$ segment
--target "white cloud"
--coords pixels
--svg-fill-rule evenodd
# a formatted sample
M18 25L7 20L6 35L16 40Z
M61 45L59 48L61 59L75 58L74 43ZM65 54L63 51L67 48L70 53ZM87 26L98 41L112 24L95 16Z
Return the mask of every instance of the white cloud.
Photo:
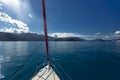
M120 35L120 31L116 31L115 33L116 35Z
M26 17L24 16L28 16L28 15L31 11L30 4L29 6L28 0L0 0L0 2L5 8L10 9L19 19L23 18L22 19Z
M32 18L34 17L30 14L27 15L31 18Z
M107 36L103 36L107 39L111 37L112 36L105 35Z
M8 28L6 28L0 29L0 31L7 32L15 32L19 33L24 32L25 33L29 32L29 27L27 26L28 25L23 22L15 19L14 19L7 14L2 12L0 12L0 21L6 22L16 26L19 28L12 28L14 27Z

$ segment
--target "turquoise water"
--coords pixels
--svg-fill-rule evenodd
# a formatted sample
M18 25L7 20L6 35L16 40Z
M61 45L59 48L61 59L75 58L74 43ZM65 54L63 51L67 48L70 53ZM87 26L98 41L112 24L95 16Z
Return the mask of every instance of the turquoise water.
M51 56L56 60L55 65L59 64L68 74L72 79L73 80L120 80L120 42L109 42L111 41L105 42L89 42L85 41L87 42L50 42L50 44L49 48ZM42 67L39 66L43 63L43 62L45 59L45 49L44 42L0 42L0 80L8 80L11 76L25 60L29 57L32 52L34 52L34 54L20 69L12 78L12 80L26 80L30 79L33 74ZM57 70L61 72L59 69ZM34 50L37 49L36 51Z

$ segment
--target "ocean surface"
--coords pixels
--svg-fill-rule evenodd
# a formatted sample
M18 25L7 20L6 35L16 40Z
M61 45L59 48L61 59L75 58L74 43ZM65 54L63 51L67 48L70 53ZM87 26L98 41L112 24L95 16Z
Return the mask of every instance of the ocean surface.
M54 42L54 41L49 43L49 48L50 54L53 60L53 62L58 69L59 75L63 76L64 80L67 80L67 76L63 75L67 73L72 80L120 80L120 42L112 42L108 41L104 42L94 41L89 42L85 41L81 42L63 42L65 41L57 42L58 41ZM41 67L42 69L41 64L44 62L45 58L45 46L44 42L22 42L24 41L20 42L2 42L1 40L0 45L0 80L7 80L11 79L12 80L29 80ZM57 66L61 66L64 70L65 71L59 69L61 68Z

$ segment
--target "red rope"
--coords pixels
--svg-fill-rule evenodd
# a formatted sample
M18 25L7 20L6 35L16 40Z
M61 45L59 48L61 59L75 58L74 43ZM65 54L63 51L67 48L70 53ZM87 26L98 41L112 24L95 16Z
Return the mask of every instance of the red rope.
M42 0L42 8L43 12L42 10L43 14L44 26L44 31L45 41L46 49L46 53L47 57L49 57L48 54L48 38L47 31L47 27L46 14L45 4L45 0Z

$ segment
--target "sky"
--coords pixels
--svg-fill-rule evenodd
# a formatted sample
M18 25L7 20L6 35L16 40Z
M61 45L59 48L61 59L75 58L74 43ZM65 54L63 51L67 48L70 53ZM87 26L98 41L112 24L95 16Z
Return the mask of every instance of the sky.
M47 20L48 32L49 36L53 36L53 37L57 35L59 37L80 37L86 39L91 39L100 38L105 39L120 38L120 0L45 0L46 4ZM32 33L43 34L43 24L42 9L41 0L0 0L0 32L19 33Z

